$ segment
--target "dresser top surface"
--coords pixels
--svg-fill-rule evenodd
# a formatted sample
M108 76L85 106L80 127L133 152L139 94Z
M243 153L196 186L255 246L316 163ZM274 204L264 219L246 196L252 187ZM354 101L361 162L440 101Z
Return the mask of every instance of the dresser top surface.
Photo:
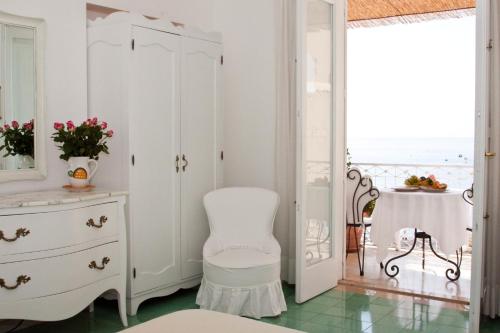
M35 192L30 192L7 195L0 195L0 209L27 207L67 204L87 201L92 200L123 196L127 195L128 193L124 191L114 191L102 189L95 189L89 192L70 192L66 190L54 190Z

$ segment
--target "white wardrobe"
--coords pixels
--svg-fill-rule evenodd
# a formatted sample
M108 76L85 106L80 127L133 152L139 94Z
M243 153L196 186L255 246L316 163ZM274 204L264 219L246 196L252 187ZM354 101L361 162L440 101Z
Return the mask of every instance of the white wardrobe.
M130 315L135 315L141 302L149 298L168 295L180 289L196 286L200 281L202 273L202 247L209 233L208 224L202 202L203 195L222 185L223 148L222 143L222 47L220 34L206 33L180 26L174 26L167 20L150 20L136 14L116 13L89 23L88 28L88 77L89 115L107 121L115 133L110 145L110 156L102 156L94 183L99 186L128 190L128 283L127 310Z

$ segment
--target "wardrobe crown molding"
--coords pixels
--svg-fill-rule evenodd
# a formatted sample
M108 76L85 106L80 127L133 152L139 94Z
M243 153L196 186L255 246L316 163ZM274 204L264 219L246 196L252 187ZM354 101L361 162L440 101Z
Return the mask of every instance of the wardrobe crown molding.
M187 26L183 24L174 22L170 19L166 17L160 18L149 18L139 13L119 11L120 12L115 12L103 18L98 18L94 20L89 20L87 24L88 27L95 27L103 25L118 24L125 24L147 28L191 38L195 38L219 44L222 44L222 34L218 32L207 32L195 27Z

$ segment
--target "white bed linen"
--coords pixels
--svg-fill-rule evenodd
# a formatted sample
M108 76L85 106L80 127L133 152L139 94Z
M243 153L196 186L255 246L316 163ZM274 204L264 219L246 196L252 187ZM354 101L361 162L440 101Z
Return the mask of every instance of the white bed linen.
M294 333L298 333L299 331L286 328L232 315L209 311L201 310L185 310L166 315L122 331L125 333Z
M449 191L445 193L410 192L396 192L392 190L381 190L372 217L371 239L377 246L377 260L380 262L385 259L388 253L388 248L394 240L394 234L404 228L416 228L430 234L438 243L439 248L448 255L454 254L456 250L468 242L468 233L466 229L472 225L472 207L463 200L461 191Z

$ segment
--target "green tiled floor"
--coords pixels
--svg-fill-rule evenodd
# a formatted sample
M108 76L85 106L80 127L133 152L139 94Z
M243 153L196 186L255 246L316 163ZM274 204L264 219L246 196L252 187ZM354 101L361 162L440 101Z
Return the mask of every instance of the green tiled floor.
M413 303L410 298L400 300L396 300L344 291L332 290L302 305L295 304L292 286L284 285L284 289L289 310L279 317L262 319L266 322L297 329L307 332L331 332L352 333L356 332L377 333L401 333L405 332L456 333L467 332L468 318L467 312L458 311L440 307ZM95 304L95 311L91 313L85 311L73 318L60 322L40 324L18 331L24 333L45 333L58 332L85 333L89 332L102 333L116 332L122 329L115 302L100 300ZM137 317L129 317L129 325L136 325L162 315L185 309L197 308L195 304L196 289L179 292L169 297L156 299L145 302L140 308ZM500 321L486 320L480 332L487 333L500 332Z

